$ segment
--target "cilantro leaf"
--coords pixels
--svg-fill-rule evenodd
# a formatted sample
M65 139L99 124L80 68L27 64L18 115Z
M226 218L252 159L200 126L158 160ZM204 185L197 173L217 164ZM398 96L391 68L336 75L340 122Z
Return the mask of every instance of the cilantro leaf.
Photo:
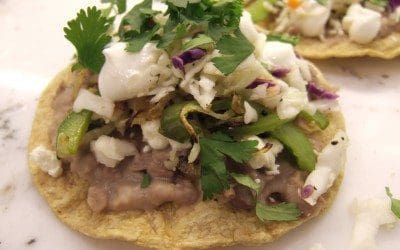
M391 192L390 191L389 187L385 187L386 192L387 194L391 200L391 209L394 214L400 219L400 200L398 199L393 198L393 196Z
M152 17L159 12L151 9L152 5L152 0L145 0L135 6L122 18L118 33L120 38L124 41L129 43L126 50L130 52L137 52L141 50L147 42L151 41L158 31L160 26L155 23Z
M253 180L250 176L236 173L230 173L231 176L240 184L250 188L250 189L255 190L257 194L259 194L261 187L261 185Z
M221 37L230 33L234 31L238 28L243 9L243 0L218 0L220 1L215 1L210 10L210 17L208 21L208 34L217 42Z
M317 2L321 5L326 6L327 2L327 0L317 0Z
M106 13L106 16L108 16L108 15L114 7L117 7L117 13L120 14L124 13L126 10L126 0L101 0L101 3L108 3L110 4L109 8L105 9Z
M259 202L257 202L256 207L256 214L259 219L263 221L292 221L296 220L300 217L301 213L296 204L292 203L281 203L277 205L271 205L271 206L263 204Z
M227 75L233 72L241 62L245 60L254 51L254 47L244 36L238 28L235 32L235 36L229 35L223 36L217 43L216 47L222 55L218 57L212 59L214 64L223 74Z
M65 37L75 46L77 53L78 64L96 73L99 73L101 68L104 64L105 58L102 52L103 48L111 41L111 37L106 33L109 29L110 25L109 21L106 17L102 16L101 11L94 7L87 7L86 13L82 8L78 13L76 18L69 21L64 29ZM76 69L78 66L74 66Z
M140 32L142 27L147 19L152 16L150 16L142 12L141 9L145 9L149 8L151 9L152 4L152 0L144 0L144 1L136 5L122 18L121 23L119 29L119 33L120 37L123 37L123 33L127 31L124 29L129 29L129 31L133 31Z
M128 43L127 48L126 46L126 51L131 52L139 52L153 37L158 30L159 28L158 26L154 26L153 29L144 31L144 32L138 34L127 41Z
M297 36L293 36L282 34L283 35L275 34L272 33L267 35L267 41L277 41L281 42L288 43L292 44L293 46L297 45L300 40L301 39Z
M185 24L183 23L177 23L169 19L164 27L164 33L159 42L157 46L159 48L165 48L169 46L175 41L183 37L187 32L187 28Z
M143 176L143 178L141 184L141 188L143 189L148 187L151 183L151 178L149 174L147 173L146 172Z
M201 34L196 37L192 39L183 45L183 50L186 50L197 47L202 48L204 48L208 46L209 45L214 43L214 40L210 37L204 34Z
M212 198L214 194L221 192L229 187L228 175L225 164L225 158L228 156L237 162L242 163L250 159L251 154L255 152L257 143L256 141L245 141L235 142L228 136L219 132L218 132L209 137L201 137L199 141L200 147L201 183L204 199L208 199Z
M189 3L198 3L202 0L167 0L167 2L171 3L176 6L178 7L185 8L186 8Z

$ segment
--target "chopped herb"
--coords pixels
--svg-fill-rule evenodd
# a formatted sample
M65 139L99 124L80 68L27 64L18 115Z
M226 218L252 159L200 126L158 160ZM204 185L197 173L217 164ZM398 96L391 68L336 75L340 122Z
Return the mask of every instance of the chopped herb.
M200 48L205 48L211 44L214 43L214 40L210 37L206 35L202 34L201 34L196 37L192 39L183 45L183 50L186 50L197 47Z
M227 75L233 72L239 64L247 58L254 51L254 47L243 35L239 29L235 31L234 35L226 35L221 38L217 43L216 47L222 55L218 57L212 59L215 65L223 74Z
M147 173L146 172L143 176L142 182L141 183L141 187L142 189L146 188L150 185L151 181L151 178L149 174Z
M300 217L301 213L296 204L292 203L281 203L277 205L271 205L271 206L263 204L259 202L257 202L256 207L256 214L259 219L263 221L292 221L296 220Z
M396 215L396 217L400 219L400 200L398 199L393 198L393 196L389 188L390 187L385 187L385 188L387 194L391 200L391 208L392 212Z
M127 51L132 52L137 52L141 50L147 42L151 41L159 29L159 26L153 21L153 16L159 12L151 10L152 4L152 0L144 0L144 1L136 5L122 18L118 33L121 40L128 42Z
M101 68L105 61L105 58L102 52L103 48L111 41L111 36L107 35L110 25L109 19L103 16L100 10L95 7L88 7L86 12L82 9L78 13L76 18L67 23L68 27L64 28L65 37L74 45L77 51L77 56L78 62L74 65L74 69L81 67L87 68L96 73L99 73Z
M326 6L327 2L327 0L317 0L317 2L321 5Z
M257 141L240 141L238 142L234 141L228 136L219 132L218 132L209 137L200 137L199 143L201 148L200 154L201 176L201 183L204 199L210 199L216 194L221 192L229 187L228 175L225 164L226 155L239 163L243 163L250 159L252 152L253 154L256 150Z
M120 14L124 13L126 10L126 0L101 0L101 3L109 4L109 7L103 10L103 12L104 16L108 16L110 14L113 9L117 8L117 13Z
M230 173L230 174L238 183L250 188L251 189L255 190L257 194L260 192L261 185L253 180L250 176L241 174L234 173Z
M278 41L286 43L289 43L293 45L293 46L297 45L300 39L298 36L293 36L287 35L281 34L283 35L275 34L272 33L267 35L267 40L270 41Z
M389 2L389 0L368 0L369 2L380 7L384 7L388 6Z

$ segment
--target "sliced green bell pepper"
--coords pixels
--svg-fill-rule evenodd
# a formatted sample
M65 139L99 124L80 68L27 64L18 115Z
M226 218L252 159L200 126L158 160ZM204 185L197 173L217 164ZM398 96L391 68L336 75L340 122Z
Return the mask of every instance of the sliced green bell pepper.
M87 110L82 110L80 113L72 112L63 120L58 129L57 136L56 146L57 156L63 158L73 155L77 152L80 145L83 137L87 131L91 120L92 112Z
M306 135L297 127L291 123L287 123L276 129L270 134L282 143L295 157L298 165L301 170L307 171L311 171L315 169L316 160L316 156L314 152L313 147Z
M288 120L281 120L278 116L278 115L274 113L270 113L270 114L261 117L255 122L250 124L235 128L227 132L231 135L236 137L240 137L256 135L261 134L267 132L271 132L286 123L290 121Z
M329 125L329 120L324 114L319 111L316 111L314 115L312 115L306 112L307 111L302 111L299 115L299 116L307 121L307 122L314 123L321 129L323 130L327 128Z

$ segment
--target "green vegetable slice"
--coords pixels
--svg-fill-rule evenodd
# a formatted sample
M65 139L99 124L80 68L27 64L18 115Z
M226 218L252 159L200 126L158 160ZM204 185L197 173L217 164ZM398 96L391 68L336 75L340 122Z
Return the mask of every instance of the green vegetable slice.
M276 129L272 132L272 136L279 140L295 157L297 162L300 169L306 171L311 171L315 169L316 160L316 156L313 149L312 145L305 134L301 130L291 123L287 123Z
M296 220L300 217L301 213L296 204L292 203L281 203L277 205L266 205L259 202L257 202L256 207L256 214L259 219L263 221L292 221Z
M389 188L390 187L385 187L385 188L387 194L391 200L391 208L392 212L396 215L396 217L400 219L400 200L398 199L393 198L393 196Z
M307 121L311 123L315 123L319 128L323 130L327 128L329 125L329 120L324 114L319 111L315 111L317 112L313 115L312 115L305 111L301 111L300 116L301 117L305 119Z
M264 0L257 0L247 7L247 11L251 14L252 20L256 23L264 20L268 17L269 13L268 12L264 7L263 2L264 4Z
M193 101L190 101L171 105L165 109L161 117L161 132L164 136L182 143L186 141L192 137L196 137L197 133L195 128L191 125L187 118L189 114L194 112L206 114L217 119L221 120L225 120L229 119L233 115L230 111L220 114L214 112L210 110L205 110L199 106L197 102Z
M265 116L260 117L257 122L252 123L250 124L235 128L229 131L229 134L236 137L241 137L261 134L267 132L271 132L278 128L289 121L290 120L281 120L276 113L272 113Z
M58 157L63 158L76 154L81 143L81 141L87 130L89 126L92 114L92 112L87 110L82 110L80 113L72 112L63 120L58 129L57 136L56 149Z

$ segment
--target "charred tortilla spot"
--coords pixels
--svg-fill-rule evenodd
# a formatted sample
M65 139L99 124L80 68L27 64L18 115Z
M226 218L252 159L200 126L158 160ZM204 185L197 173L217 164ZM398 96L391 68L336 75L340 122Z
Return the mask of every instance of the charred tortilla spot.
M338 143L338 141L334 140L336 141L332 141L331 144L333 145L337 145Z

